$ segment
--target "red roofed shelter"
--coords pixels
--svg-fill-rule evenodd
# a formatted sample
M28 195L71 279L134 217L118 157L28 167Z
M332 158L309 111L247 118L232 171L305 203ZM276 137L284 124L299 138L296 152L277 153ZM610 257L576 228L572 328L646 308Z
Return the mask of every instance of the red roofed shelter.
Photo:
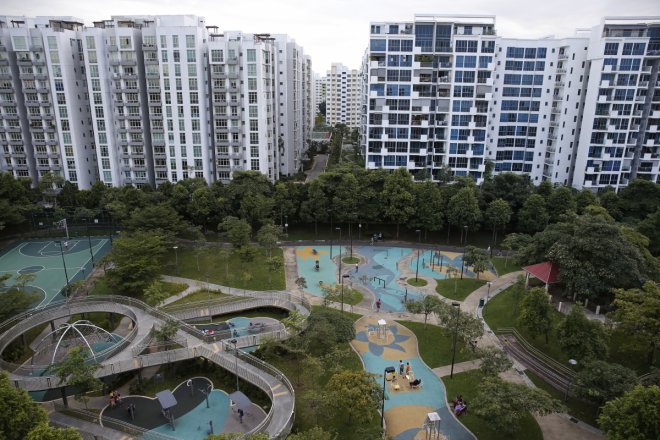
M559 267L557 264L550 262L544 262L528 266L521 268L526 272L525 285L527 289L530 275L540 280L545 283L545 289L547 293L550 284L558 283L559 279Z

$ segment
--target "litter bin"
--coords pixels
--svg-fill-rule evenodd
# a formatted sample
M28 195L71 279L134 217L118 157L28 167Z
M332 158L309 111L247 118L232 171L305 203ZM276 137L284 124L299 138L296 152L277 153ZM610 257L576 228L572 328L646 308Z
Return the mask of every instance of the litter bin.
M479 301L479 307L483 307L485 303L485 299L483 298L482 297Z

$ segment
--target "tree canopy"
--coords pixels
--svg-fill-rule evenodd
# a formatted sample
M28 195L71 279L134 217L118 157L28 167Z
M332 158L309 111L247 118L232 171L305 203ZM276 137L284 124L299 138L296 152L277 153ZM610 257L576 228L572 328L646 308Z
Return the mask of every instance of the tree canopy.
M611 440L644 440L660 438L660 426L657 422L660 418L660 388L656 385L645 387L638 385L622 396L608 402L604 406L598 420L601 429L607 434L607 438Z

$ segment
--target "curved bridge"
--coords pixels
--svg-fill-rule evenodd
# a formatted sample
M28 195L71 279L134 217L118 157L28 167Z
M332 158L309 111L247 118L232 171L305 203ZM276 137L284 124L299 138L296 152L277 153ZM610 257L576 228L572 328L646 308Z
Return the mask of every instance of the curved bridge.
M257 386L267 394L272 402L271 408L264 421L250 432L265 432L273 439L285 438L290 431L294 420L295 394L293 387L285 375L274 367L239 349L259 344L263 338L285 339L289 335L283 326L260 334L237 337L236 350L226 340L232 336L228 334L207 335L181 320L235 312L262 307L275 307L298 312L308 317L311 310L309 303L303 297L280 291L260 292L242 292L246 299L225 303L206 303L206 310L194 304L177 310L171 314L161 311L133 298L121 296L99 296L72 299L64 304L53 304L41 309L26 312L0 324L0 353L4 352L8 345L26 331L48 322L75 314L98 312L114 313L126 316L134 322L133 328L121 343L99 354L103 360L95 375L99 377L199 357L203 357L229 371L236 371L240 378ZM49 374L46 366L17 365L0 360L0 366L10 373L10 379L16 387L34 391L61 387L58 378ZM151 338L153 329L170 320L177 320L181 324L175 339L185 347L156 353L137 355Z

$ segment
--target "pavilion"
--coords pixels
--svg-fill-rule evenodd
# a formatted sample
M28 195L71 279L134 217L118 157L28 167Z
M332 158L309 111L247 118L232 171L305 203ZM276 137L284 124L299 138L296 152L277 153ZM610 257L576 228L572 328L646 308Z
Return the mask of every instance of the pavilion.
M528 266L521 268L526 272L525 281L525 286L527 289L530 276L538 279L545 283L545 289L547 293L550 284L556 284L559 280L559 266L552 262L548 261Z

